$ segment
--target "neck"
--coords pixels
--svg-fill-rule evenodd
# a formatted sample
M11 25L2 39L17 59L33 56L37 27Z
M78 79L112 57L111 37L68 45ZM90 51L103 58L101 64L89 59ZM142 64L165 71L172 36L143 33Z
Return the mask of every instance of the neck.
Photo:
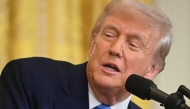
M111 106L123 101L129 97L130 95L129 91L128 93L124 88L124 90L114 89L107 89L97 88L91 87L92 90L97 100L101 103Z

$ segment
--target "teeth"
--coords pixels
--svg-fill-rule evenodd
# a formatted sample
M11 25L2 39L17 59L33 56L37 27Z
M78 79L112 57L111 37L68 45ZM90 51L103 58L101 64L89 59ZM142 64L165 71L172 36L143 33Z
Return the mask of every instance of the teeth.
M106 70L107 69L111 71L116 71L114 69L106 66Z

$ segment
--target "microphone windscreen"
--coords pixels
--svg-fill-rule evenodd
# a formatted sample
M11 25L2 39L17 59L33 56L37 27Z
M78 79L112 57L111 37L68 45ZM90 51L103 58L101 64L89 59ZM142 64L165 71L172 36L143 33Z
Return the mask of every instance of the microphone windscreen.
M144 100L148 98L149 98L149 97L151 90L150 88L152 88L150 87L156 84L152 83L154 82L150 80L142 77L135 74L133 74L129 76L126 82L125 87L127 91L131 93Z

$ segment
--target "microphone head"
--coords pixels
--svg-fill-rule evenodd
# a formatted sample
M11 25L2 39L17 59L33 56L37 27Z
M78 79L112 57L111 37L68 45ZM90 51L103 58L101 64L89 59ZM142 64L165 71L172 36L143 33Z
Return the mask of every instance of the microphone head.
M133 74L129 76L126 82L125 87L127 91L131 93L144 100L150 100L150 94L153 89L157 87L156 86L153 81L150 80L142 77L135 74Z

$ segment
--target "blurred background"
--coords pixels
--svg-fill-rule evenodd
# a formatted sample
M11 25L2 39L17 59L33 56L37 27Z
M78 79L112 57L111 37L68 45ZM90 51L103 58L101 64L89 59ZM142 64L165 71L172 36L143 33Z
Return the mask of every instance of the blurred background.
M0 0L0 71L2 70L6 63L13 59L20 58L28 57L37 56L47 57L55 59L68 61L76 64L87 61L87 56L89 47L89 43L91 32L92 27L98 16L103 8L110 0ZM157 84L158 88L164 91L169 94L177 91L178 87L182 84L189 88L190 88L190 0L139 0L145 3L150 5L155 6L161 10L170 18L173 23L173 27L174 39L171 51L169 55L166 60L166 66L165 70L156 77L154 81ZM149 101L142 101L136 97L132 97L133 101L145 109L164 109L160 104L151 100ZM186 99L187 104L190 106L190 100Z

